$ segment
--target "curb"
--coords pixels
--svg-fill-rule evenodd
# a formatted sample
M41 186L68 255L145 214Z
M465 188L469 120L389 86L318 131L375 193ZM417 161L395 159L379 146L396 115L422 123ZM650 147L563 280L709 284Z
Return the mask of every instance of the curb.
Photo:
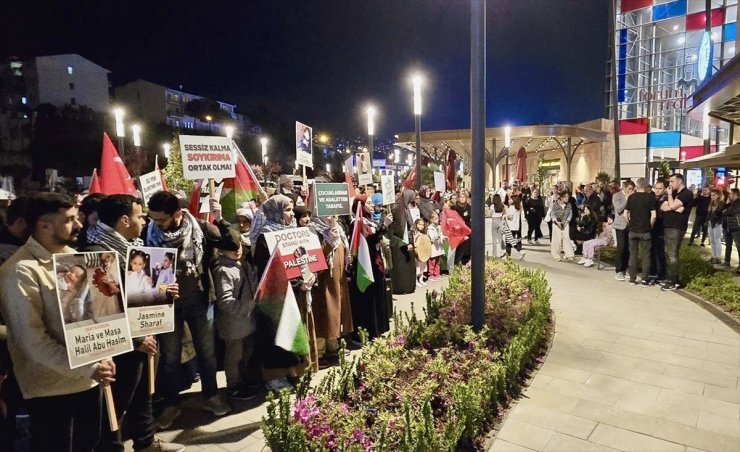
M728 326L736 333L740 334L740 321L731 314L725 311L719 307L697 295L690 292L684 289L678 289L676 293L702 307Z

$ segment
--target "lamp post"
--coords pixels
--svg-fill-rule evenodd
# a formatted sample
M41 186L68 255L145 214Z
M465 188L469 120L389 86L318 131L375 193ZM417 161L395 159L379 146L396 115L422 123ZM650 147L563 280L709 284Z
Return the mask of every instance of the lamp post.
M505 179L509 183L508 179L509 175L509 154L511 143L511 127L507 125L504 129L504 148L506 149L505 160Z
M265 136L260 139L262 155L263 168L265 188L266 190L267 182L267 146L268 140Z
M422 78L418 73L412 77L413 93L413 104L415 120L416 144L416 189L420 190L422 181L421 168L421 121L422 107L421 90Z
M138 124L131 125L133 144L137 151L138 151L141 146L141 126Z
M375 132L375 120L376 112L375 107L369 106L366 108L367 118L368 142L368 146L370 154L370 158L372 159L374 154L374 145L373 141Z
M326 163L326 172L329 179L331 180L331 165L330 163Z
M124 114L124 110L119 107L113 110L114 114L115 120L116 135L118 139L119 149L122 157L125 153L124 145L125 129L123 120Z
M212 131L211 127L211 123L212 119L213 119L211 115L207 115L203 118L207 121L208 125L208 129L210 133Z
M229 125L230 126L225 126L224 129L226 136L229 140L232 140L235 129L234 127Z
M168 159L170 158L170 152L171 146L169 143L165 143L161 146L163 147L164 155L165 158Z

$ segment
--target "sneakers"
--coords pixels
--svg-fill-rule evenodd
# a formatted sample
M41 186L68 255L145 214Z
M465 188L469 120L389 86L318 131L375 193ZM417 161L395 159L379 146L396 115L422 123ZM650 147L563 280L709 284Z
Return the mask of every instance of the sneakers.
M252 399L257 396L258 392L258 388L234 388L236 389L228 390L228 394L230 399L235 400L244 401Z
M652 285L648 280L644 280L640 282L639 286L644 288L649 287Z
M583 257L582 256L578 262L576 262L580 265L581 265L585 264L588 260L587 258Z
M155 437L151 445L143 449L138 449L139 452L180 452L185 450L185 446L181 444L164 442L159 438Z
M637 281L635 280L629 280L629 285L631 286L635 286L637 285Z
M674 291L678 289L678 285L668 282L667 283L662 286L661 285L661 290L664 291Z
M155 422L159 429L162 430L168 429L172 424L174 420L181 414L181 409L176 406L168 406L163 409L161 414L156 418Z
M625 281L626 278L625 277L624 273L620 272L619 272L615 274L615 279L619 281Z
M562 258L560 257L554 257L553 259L555 260L553 261L560 262L562 261Z
M421 280L417 278L416 281L416 287L423 287L424 285L421 281Z
M526 254L526 251L519 251L517 257L519 261L523 260Z
M269 380L269 381L265 383L265 387L267 391L272 392L277 392L283 389L293 390L293 386L288 382L286 378L280 378L278 379Z
M222 416L227 414L231 411L231 407L227 404L221 399L220 395L217 394L212 397L204 402L203 407L205 410L210 411L216 416Z
M594 263L592 259L586 259L586 262L583 263L584 267L590 267L594 265Z
M335 353L328 353L321 357L320 357L318 361L320 370L339 365L339 356Z
M540 245L540 243L538 239L535 239L534 244L536 245Z

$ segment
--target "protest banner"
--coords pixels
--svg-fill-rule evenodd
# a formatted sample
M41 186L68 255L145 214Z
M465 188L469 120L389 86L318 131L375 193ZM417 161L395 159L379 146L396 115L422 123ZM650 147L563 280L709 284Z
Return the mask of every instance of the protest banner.
M126 271L125 298L128 315L129 325L132 337L139 337L170 332L174 330L174 299L167 291L168 286L175 283L177 255L177 249L171 248L163 248L130 246L127 251L126 264Z
M234 156L236 151L233 145L233 141L226 137L178 135L181 151L183 167L183 177L190 180L205 179L223 179L235 177L235 163Z
M372 170L372 161L369 152L357 153L357 165L358 185L369 185L373 183Z
M383 199L383 206L387 205L394 204L396 200L395 193L394 176L390 175L381 175L381 187Z
M302 276L302 265L308 264L308 269L314 273L328 268L321 245L317 236L306 227L293 228L272 232L265 232L264 234L267 246L271 254L277 247L278 249L289 279L296 278Z
M350 203L349 188L347 183L319 183L315 184L315 200L316 212L317 216L350 215Z
M156 192L164 190L161 175L158 169L149 173L144 174L139 177L140 187L141 185L141 191L144 198L144 204L148 203L150 197Z
M434 174L435 191L442 193L445 193L446 189L446 182L444 173L435 171Z
M312 128L297 121L296 122L295 132L296 136L296 163L304 167L304 174L305 172L305 167L313 168L312 141Z
M200 194L198 203L199 207L198 213L202 214L210 212L210 202L211 196L210 191L213 187L213 194L214 199L220 200L221 198L222 191L224 187L224 183L223 181L216 183L214 180L214 184L211 188L207 180L203 180L203 181L200 185Z
M121 279L117 252L89 252L77 253L53 254L53 260L58 304L62 321L70 367L75 368L103 360L132 350L133 346L121 289Z

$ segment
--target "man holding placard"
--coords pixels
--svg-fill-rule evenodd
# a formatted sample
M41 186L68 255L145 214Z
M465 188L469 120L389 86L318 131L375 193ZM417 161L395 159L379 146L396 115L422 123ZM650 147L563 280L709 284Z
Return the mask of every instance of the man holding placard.
M31 420L31 451L55 451L92 450L100 437L101 415L101 394L98 383L115 381L116 367L112 360L70 369L65 342L64 325L58 305L52 254L76 252L72 247L82 226L77 219L77 207L74 199L58 193L40 193L32 198L27 207L26 219L33 236L0 269L0 309L8 327L8 345L18 383L27 405Z
M118 419L122 423L124 412L128 420L128 432L132 439L135 450L181 451L185 449L182 445L163 442L155 438L155 427L152 411L152 400L147 379L148 356L157 354L157 342L154 336L137 337L133 342L135 350L115 357L117 371L116 382L112 384L114 400ZM131 195L119 194L108 196L101 201L98 207L99 222L88 230L86 251L112 251L117 253L121 274L125 274L126 270L125 266L128 246L143 244L140 238L145 222L143 208L139 200ZM124 451L120 430L112 433L106 424L103 428L102 438L97 450L106 451ZM175 296L179 290L177 284L171 284L167 290Z

